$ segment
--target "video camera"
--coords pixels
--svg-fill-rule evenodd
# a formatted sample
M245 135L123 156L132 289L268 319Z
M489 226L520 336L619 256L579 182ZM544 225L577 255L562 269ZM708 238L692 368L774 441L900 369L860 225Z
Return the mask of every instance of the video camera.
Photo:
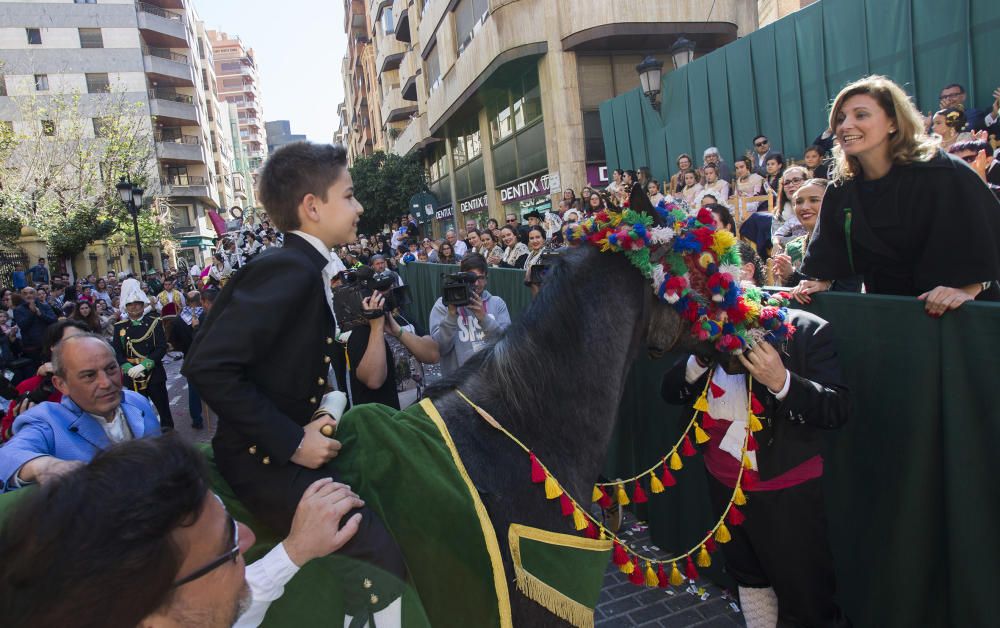
M538 262L529 268L529 274L528 279L524 282L528 285L541 285L543 282L553 262L558 257L559 253L555 252L543 253Z
M375 274L371 268L363 266L356 269L342 271L337 275L343 284L333 290L333 304L337 320L342 329L347 331L369 320L373 320L411 303L409 288L405 286L395 286L395 279L389 274ZM383 310L365 311L362 305L362 301L376 292L383 293Z
M442 274L442 290L441 294L442 302L445 306L464 306L470 304L473 291L473 287L479 278L477 274L470 272L459 272L451 274Z

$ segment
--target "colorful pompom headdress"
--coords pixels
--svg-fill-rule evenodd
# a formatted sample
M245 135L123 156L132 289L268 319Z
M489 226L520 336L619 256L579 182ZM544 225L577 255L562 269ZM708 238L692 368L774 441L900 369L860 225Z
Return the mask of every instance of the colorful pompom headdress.
M655 294L662 300L672 305L682 317L691 323L691 333L697 340L711 343L721 353L734 353L760 341L779 342L792 334L794 329L788 321L788 293L771 294L755 287L745 288L739 282L741 261L737 239L730 231L717 229L711 211L704 207L691 217L684 206L662 200L653 210L657 216L623 207L622 211L604 210L566 230L566 240L589 243L604 252L620 252L651 281Z

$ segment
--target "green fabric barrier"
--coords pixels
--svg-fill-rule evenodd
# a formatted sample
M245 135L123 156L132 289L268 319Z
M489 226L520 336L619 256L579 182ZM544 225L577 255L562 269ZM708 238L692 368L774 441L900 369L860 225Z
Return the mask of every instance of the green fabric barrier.
M645 97L636 89L624 94L626 105L626 114L629 121L629 129L630 143L632 150L632 160L636 168L649 165L649 156L647 148L647 137L644 132L645 124L641 107L641 100Z
M602 112L602 128L606 145L616 149L607 151L609 167L638 168L649 163L665 149L671 173L675 172L677 154L699 152L715 144L729 163L750 148L753 135L766 133L774 146L792 157L799 157L808 143L826 128L830 101L843 85L870 73L886 73L911 93L922 112L937 110L939 89L950 82L961 82L969 92L968 107L990 107L993 89L1000 84L1000 65L995 62L996 41L1000 40L1000 4L994 0L956 0L944 3L933 0L821 0L663 76L661 91L663 104L660 114L667 147L656 146L661 139L648 128L637 134L631 126L640 122L638 108L630 104L643 97L637 90L617 97Z
M599 107L600 122L602 129L614 129L614 118L612 101L608 100L601 103ZM605 152L607 163L621 163L619 156L617 143L616 139L617 135L613 134L605 139Z

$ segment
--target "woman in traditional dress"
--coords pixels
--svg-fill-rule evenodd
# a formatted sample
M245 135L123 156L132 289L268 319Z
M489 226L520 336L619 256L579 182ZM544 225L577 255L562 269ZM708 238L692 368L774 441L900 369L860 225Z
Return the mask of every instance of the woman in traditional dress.
M498 266L505 268L523 268L529 253L527 246L518 240L518 235L516 230L510 225L506 225L500 229L502 241L505 247L501 260Z

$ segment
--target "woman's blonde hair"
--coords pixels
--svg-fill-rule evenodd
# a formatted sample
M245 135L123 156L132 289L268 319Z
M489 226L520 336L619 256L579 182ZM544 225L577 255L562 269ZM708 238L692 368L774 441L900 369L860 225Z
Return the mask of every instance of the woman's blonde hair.
M929 161L936 153L941 140L926 134L922 115L901 87L885 76L871 75L851 83L842 89L833 102L828 123L835 133L838 124L837 119L846 100L856 95L865 94L870 95L896 124L896 132L889 134L890 158L894 164L905 164L917 161ZM835 182L852 179L861 172L860 162L854 157L847 156L839 144L833 148L834 164L830 178Z

